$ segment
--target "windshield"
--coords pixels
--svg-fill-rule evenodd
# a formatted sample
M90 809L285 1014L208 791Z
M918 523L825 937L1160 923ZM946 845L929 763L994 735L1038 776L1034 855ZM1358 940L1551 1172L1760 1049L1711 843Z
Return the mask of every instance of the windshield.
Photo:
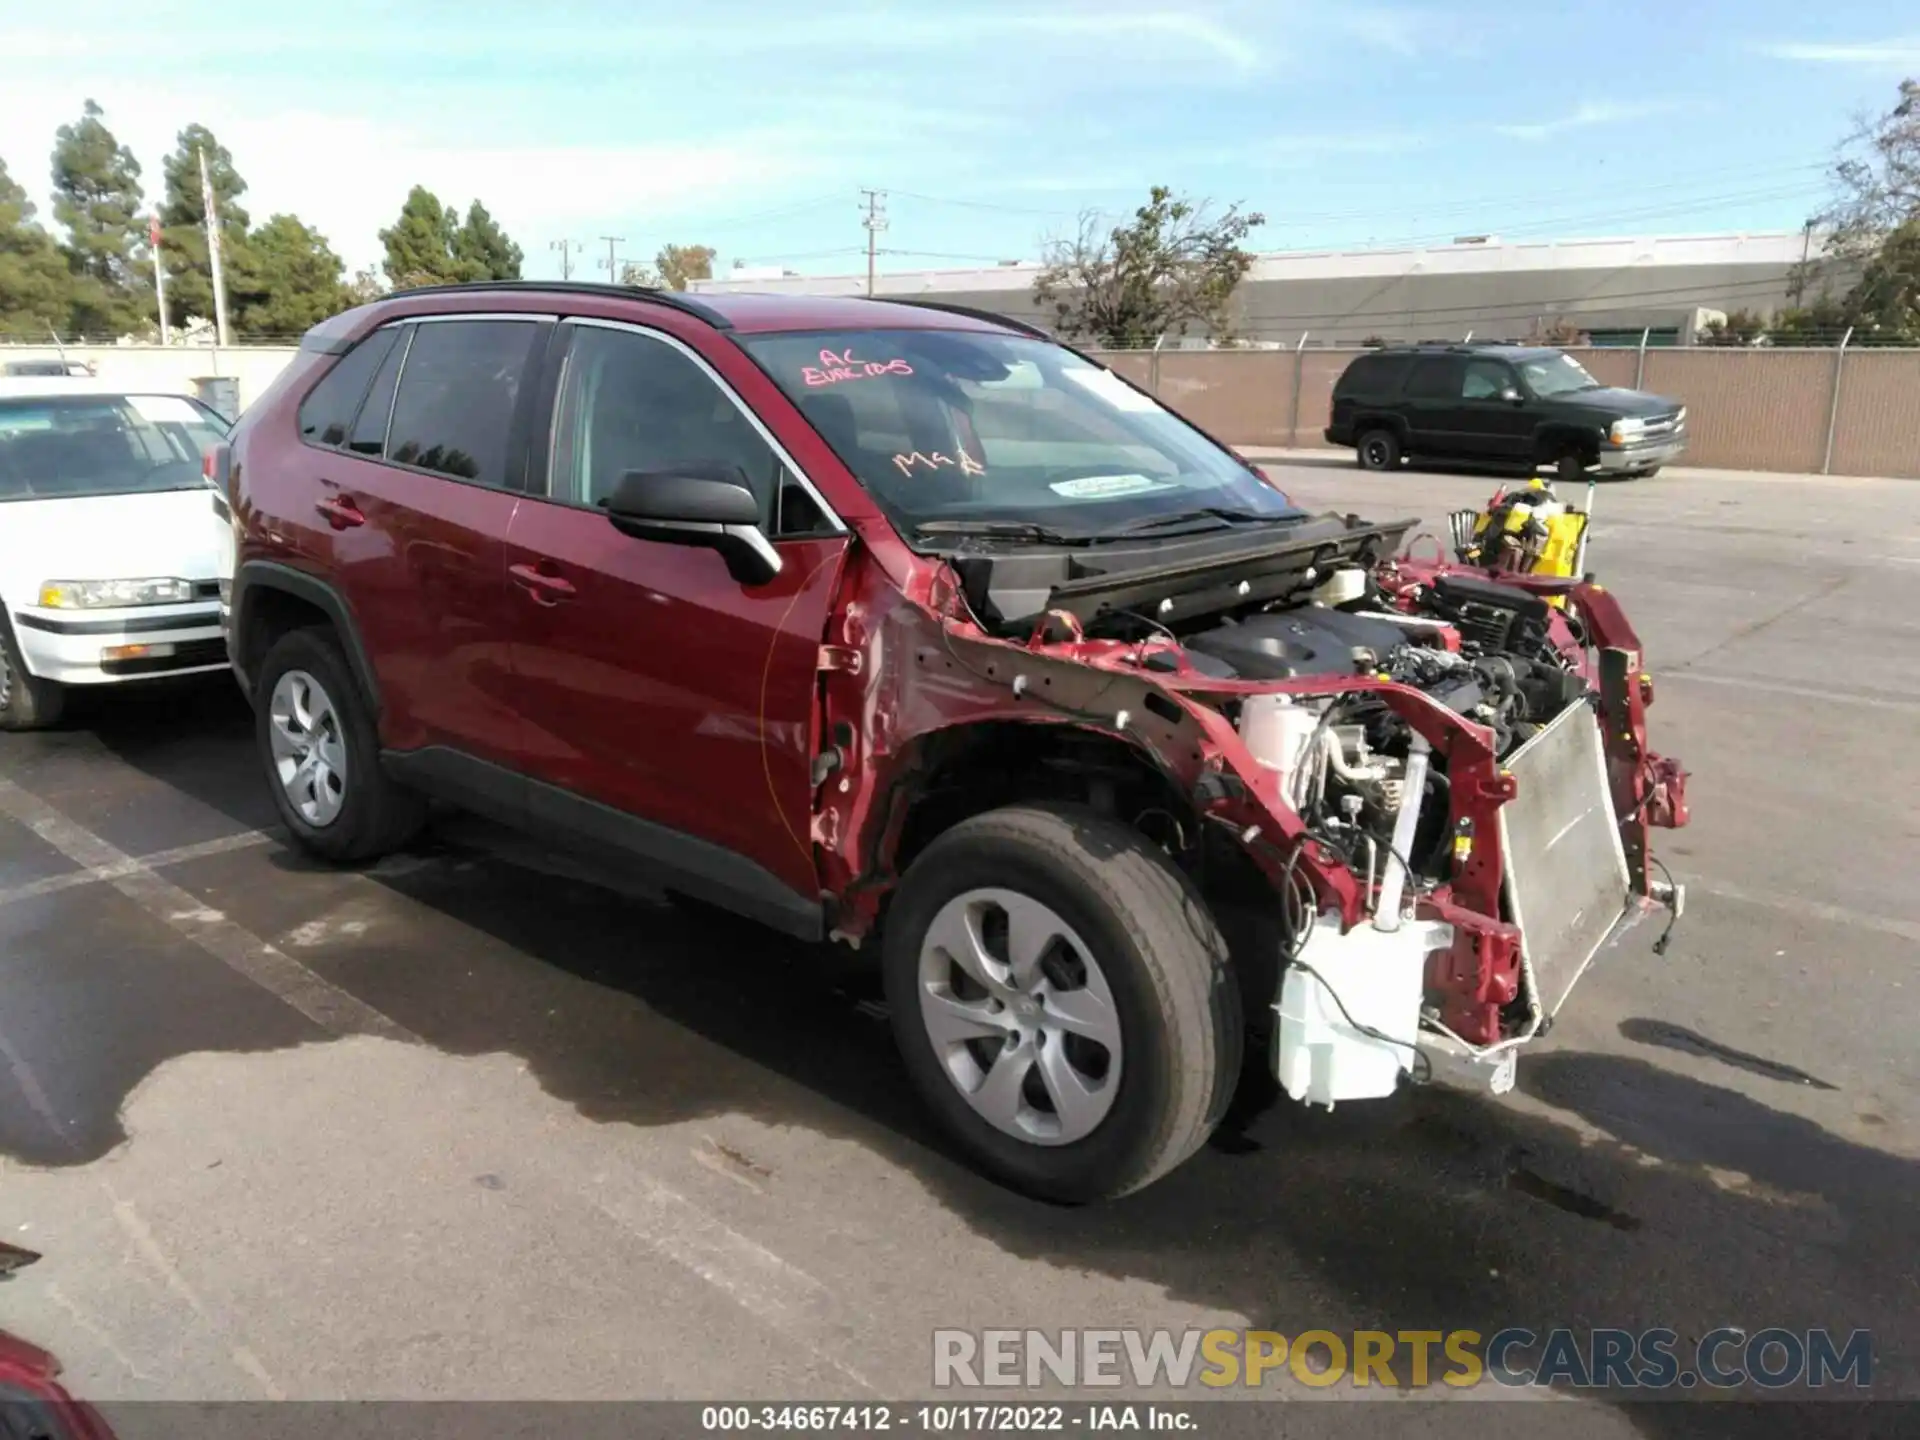
M0 399L0 501L143 493L200 487L203 482L202 463L206 449L226 438L227 426L215 413L182 396L88 395Z
M1177 416L1104 369L1046 341L985 333L884 330L743 337L742 342L897 523L909 533L931 523L934 531L1026 525L1076 537L1193 519L1202 526L1299 516L1286 498Z
M1583 389L1599 388L1599 383L1573 358L1563 353L1523 362L1520 367L1528 386L1537 397L1549 397Z

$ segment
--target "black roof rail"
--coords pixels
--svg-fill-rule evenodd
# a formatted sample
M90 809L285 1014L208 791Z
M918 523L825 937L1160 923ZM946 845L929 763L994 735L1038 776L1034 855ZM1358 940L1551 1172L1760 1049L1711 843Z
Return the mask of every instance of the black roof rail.
M889 296L874 296L873 299L886 303L911 306L985 321L1042 339L1055 340L1055 335L1039 326L981 308L947 302Z
M732 330L732 322L719 310L676 291L598 282L521 280L496 280L423 286L394 291L387 298L402 298L422 295L508 293L558 293L644 300L689 314L720 330Z

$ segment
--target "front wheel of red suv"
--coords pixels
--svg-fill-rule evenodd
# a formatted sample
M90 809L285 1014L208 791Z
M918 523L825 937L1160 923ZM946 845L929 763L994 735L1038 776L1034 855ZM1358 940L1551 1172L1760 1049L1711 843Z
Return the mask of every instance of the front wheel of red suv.
M1008 1186L1043 1199L1077 1204L1122 1195L1151 1183L1193 1154L1220 1121L1238 1078L1243 1040L1242 1006L1221 934L1191 883L1140 833L1089 808L1038 806L995 810L964 821L931 844L910 867L889 910L883 946L886 990L897 1042L919 1093L975 1164Z
M303 849L335 863L372 860L404 845L419 829L427 813L423 798L395 784L381 769L375 720L335 642L323 629L299 629L274 642L258 672L255 700L256 735L275 805L293 840Z

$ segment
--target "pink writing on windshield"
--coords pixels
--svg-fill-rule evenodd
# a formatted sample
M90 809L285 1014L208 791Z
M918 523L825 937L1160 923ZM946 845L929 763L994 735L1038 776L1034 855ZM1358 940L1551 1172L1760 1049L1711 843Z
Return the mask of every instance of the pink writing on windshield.
M910 364L900 357L885 361L866 361L855 359L850 348L842 354L826 348L819 352L820 365L803 367L802 374L806 386L818 388L852 380L889 375L910 375L914 373Z
M961 450L955 457L942 452L915 452L893 455L892 462L903 475L911 475L918 466L934 469L957 467L963 475L979 475L985 473L985 466Z

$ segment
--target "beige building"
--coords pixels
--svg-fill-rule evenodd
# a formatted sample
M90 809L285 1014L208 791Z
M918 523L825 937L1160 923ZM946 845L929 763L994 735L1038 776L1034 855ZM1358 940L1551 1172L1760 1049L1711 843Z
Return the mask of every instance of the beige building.
M1710 316L1743 309L1767 313L1793 303L1792 275L1804 256L1819 253L1820 237L1796 231L1755 234L1505 242L1493 235L1431 247L1277 252L1259 255L1238 296L1240 333L1269 345L1358 343L1370 339L1521 338L1563 319L1605 343L1638 343L1644 330L1653 344L1687 343ZM1037 264L1009 264L986 268L892 272L879 275L876 294L971 305L1009 316L1046 323L1031 298ZM835 295L865 293L866 277L753 274L694 283L697 291Z

